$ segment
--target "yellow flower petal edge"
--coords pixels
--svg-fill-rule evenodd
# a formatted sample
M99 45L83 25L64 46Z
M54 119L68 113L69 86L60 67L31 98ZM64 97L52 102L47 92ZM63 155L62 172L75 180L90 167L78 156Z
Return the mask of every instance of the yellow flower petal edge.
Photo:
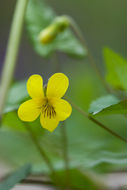
M48 82L47 89L47 94L46 92L47 97L52 97L59 98L63 97L68 88L69 84L69 82L68 78L65 74L61 73L56 73L50 77Z
M30 76L27 82L27 90L29 94L31 97L32 98L43 98L44 97L43 84L43 80L41 76L36 74L37 75L34 75Z
M72 111L72 107L71 106L66 100L62 99L52 99L52 103L55 108L56 113L58 118L59 118L60 121L64 121L65 120L71 115Z
M39 115L40 115L41 111L41 109L39 109L36 103L36 102L31 99L32 100L29 100L21 104L18 110L18 115L21 120L26 121L32 121L36 120Z
M48 82L46 94L44 94L43 85L43 80L41 76L39 75L32 75L28 80L27 84L27 88L29 95L33 98L29 100L20 105L19 109L18 110L18 115L21 120L26 121L34 121L40 114L40 122L43 128L44 128L51 132L55 130L58 125L60 121L64 121L65 120L70 116L72 112L72 108L70 104L65 100L60 98L65 94L65 93L69 85L69 81L67 77L67 76L62 73L55 73L55 74L51 76Z
M44 114L41 114L40 119L41 124L43 127L44 128L51 132L52 132L56 129L57 125L58 127L59 121L57 117L48 118L50 117L44 117Z

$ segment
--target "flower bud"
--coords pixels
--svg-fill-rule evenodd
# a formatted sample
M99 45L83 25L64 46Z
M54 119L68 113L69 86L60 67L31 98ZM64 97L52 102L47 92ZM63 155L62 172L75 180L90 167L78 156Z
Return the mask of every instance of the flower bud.
M55 38L57 34L57 30L55 25L53 24L49 26L40 32L39 37L39 41L43 44L47 44L51 42L53 39L54 41L54 37Z
M60 17L55 17L57 18L53 21L58 25L58 29L60 33L61 32L65 30L69 25L70 21L69 23L69 20L67 16L58 16Z
M39 41L43 44L47 44L52 42L60 32L63 32L69 25L69 19L65 16L58 16L60 17L56 17L52 24L50 25L40 32L39 37Z

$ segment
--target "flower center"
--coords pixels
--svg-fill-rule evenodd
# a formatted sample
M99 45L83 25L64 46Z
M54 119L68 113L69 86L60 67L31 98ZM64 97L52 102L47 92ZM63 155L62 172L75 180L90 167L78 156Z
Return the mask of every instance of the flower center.
M51 120L52 116L53 118L56 116L56 112L54 108L51 104L47 98L46 97L45 102L42 107L42 112L44 116L45 117L49 117Z

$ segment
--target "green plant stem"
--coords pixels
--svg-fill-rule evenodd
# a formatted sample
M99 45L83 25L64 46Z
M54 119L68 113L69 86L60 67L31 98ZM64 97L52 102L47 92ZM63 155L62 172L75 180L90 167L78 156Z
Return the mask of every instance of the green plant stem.
M15 10L11 27L11 29L8 42L7 48L4 65L3 67L1 79L0 88L0 117L2 113L4 108L5 103L7 96L8 91L10 84L11 83L15 68L16 64L17 55L18 53L21 36L22 32L23 24L25 13L26 8L28 0L17 0L16 6Z
M69 174L69 165L68 150L68 146L67 137L67 133L66 128L65 121L61 123L63 124L61 127L62 145L63 143L63 156L65 163L66 179L65 177L66 183L66 190L70 189ZM55 53L53 57L53 60L55 64L55 72L60 72L60 66L57 53Z
M67 134L65 121L61 123L63 124L61 127L61 133L63 145L63 156L65 163L66 179L65 177L66 183L66 188L65 188L66 190L70 189L70 184L69 175L70 177L69 172L69 165L68 150L68 145ZM60 72L60 66L57 53L56 53L54 57L54 61L56 64L56 72Z
M85 48L83 49L87 49L88 57L90 63L96 73L98 77L101 81L103 85L108 93L111 93L111 91L107 85L106 84L100 71L100 70L96 64L91 53L86 44L85 38L84 37L80 29L76 23L73 19L69 17L70 23L71 26L74 31L81 42L83 47Z
M51 174L51 178L53 179L53 183L56 185L57 189L62 190L62 189L59 184L59 181L58 181L56 173L50 160L46 154L44 150L38 141L37 137L36 136L33 131L32 132L31 126L27 125L26 124L25 122L24 125L28 132L31 138L31 139L36 147L41 156L43 160L47 164L47 168L48 167Z
M66 125L65 120L63 123L62 121L61 131L63 146L63 155L65 162L66 177L65 179L66 181L66 190L70 189L69 184L70 184L69 180L70 182L69 177L69 165L68 150L68 145L67 138Z
M69 99L67 98L71 105L79 112L84 116L94 123L98 126L102 128L108 132L109 133L121 140L126 143L127 143L127 139L126 139L115 132L113 131L109 128L97 120L91 116L88 115L85 111L75 104Z
M51 175L54 175L55 173L54 169L51 162L50 161L42 147L39 143L38 140L34 134L31 128L32 127L28 125L26 126L25 122L24 125L28 132L32 140L40 154L43 160L44 160L48 167L51 173Z

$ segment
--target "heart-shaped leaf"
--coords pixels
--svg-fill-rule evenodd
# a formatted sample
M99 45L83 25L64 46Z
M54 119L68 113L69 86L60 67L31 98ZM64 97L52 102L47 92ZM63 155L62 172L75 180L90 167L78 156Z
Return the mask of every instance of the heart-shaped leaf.
M127 60L126 60L118 54L107 48L105 48L104 51L104 58L107 69L107 71L106 78L109 83L110 84L115 88L121 89L123 90L127 90Z
M38 37L40 32L46 27L51 24L51 23L56 16L56 13L49 7L48 7L44 1L45 0L29 0L29 1L26 13L26 25L30 40L31 40L33 47L38 54L44 57L46 57L52 54L57 51L60 51L68 54L74 56L80 57L84 57L87 53L86 49L83 47L79 41L74 35L70 29L67 29L59 34L53 41L49 44L44 45L39 42Z
M0 190L9 190L13 188L11 187L13 187L18 183L24 179L30 174L31 170L31 165L29 164L26 165L20 168L9 176L9 177L0 183Z
M119 103L120 101L119 99L112 95L106 95L108 96L101 97L92 102L89 109L89 113L93 114L94 115L99 113L103 113L101 112L105 113L103 111L107 109L115 104L115 105Z

